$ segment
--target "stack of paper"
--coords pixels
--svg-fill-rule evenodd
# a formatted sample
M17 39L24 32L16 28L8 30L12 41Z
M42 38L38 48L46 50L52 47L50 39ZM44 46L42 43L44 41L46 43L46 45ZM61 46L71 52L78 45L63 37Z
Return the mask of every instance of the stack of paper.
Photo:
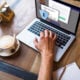
M53 72L54 79L57 80L76 80L80 80L80 69L78 67L76 63L72 63L72 64L67 65L63 75L62 74L63 70L64 70L64 67L60 69L55 72ZM61 75L63 76L62 77L61 76ZM61 78L61 79L60 78L61 77Z

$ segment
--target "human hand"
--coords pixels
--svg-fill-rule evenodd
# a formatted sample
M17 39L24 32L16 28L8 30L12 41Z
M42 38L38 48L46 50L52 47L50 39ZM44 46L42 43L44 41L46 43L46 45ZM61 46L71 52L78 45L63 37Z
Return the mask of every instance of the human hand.
M40 52L42 57L46 57L45 58L50 56L54 56L55 50L55 44L56 38L56 34L54 34L50 31L46 30L45 31L40 33L40 38L39 42L36 38L34 41L35 46L39 51Z

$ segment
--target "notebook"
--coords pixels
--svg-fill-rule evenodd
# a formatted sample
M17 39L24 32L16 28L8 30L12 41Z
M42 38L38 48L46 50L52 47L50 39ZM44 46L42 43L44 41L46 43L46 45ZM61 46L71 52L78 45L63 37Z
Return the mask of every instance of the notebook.
M74 63L76 62L72 63L66 66L66 68L63 75L62 74L63 70L64 70L64 67L59 69L60 70L56 70L58 71L53 72L54 78L55 80L80 80L80 70L76 63ZM59 79L60 77L61 77L61 79ZM62 75L62 76L62 77L60 76Z
M33 40L36 38L34 37L38 38L39 41L40 32L45 30L46 29L52 31L52 32L57 34L56 47L55 53L56 53L55 57L55 61L59 61L62 57L66 51L70 46L75 39L76 37L76 31L78 26L77 26L79 19L79 12L75 6L74 7L70 5L68 5L64 3L58 1L50 0L35 0L36 8L36 18L27 26L26 26L24 30L17 35L17 39L19 39L19 40L27 45L32 48L36 50L38 50L34 47Z

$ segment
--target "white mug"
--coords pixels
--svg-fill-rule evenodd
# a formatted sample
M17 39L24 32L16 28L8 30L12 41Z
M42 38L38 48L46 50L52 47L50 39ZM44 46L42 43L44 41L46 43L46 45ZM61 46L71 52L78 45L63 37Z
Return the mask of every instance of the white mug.
M0 52L5 51L5 52L9 52L13 53L15 50L17 46L17 41L15 37L15 36L6 35L6 36L1 37L0 40Z

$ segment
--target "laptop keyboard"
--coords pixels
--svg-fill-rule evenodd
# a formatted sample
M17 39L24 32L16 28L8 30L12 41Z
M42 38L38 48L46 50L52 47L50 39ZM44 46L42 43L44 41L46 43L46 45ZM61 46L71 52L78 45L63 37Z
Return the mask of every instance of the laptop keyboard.
M28 30L33 33L39 36L40 36L40 32L46 30L46 29L51 31L57 34L57 38L56 43L57 46L63 49L63 48L66 44L70 38L71 37L63 33L58 31L59 30L54 29L43 23L38 21L36 21Z

